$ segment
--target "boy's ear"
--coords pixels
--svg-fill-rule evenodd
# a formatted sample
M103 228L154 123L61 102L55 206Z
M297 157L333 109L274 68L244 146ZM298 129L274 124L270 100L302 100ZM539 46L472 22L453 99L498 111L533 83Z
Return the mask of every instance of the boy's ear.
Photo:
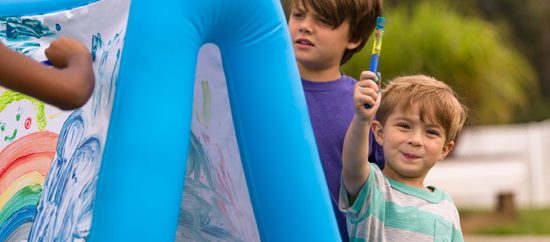
M351 50L357 48L362 42L361 38L360 40L354 41L349 41L347 45L346 46L347 49Z
M374 120L371 125L371 128L373 132L375 138L379 145L383 146L383 134L384 132L383 127L379 121L378 120Z
M450 141L448 144L443 147L442 151L438 160L439 161L443 160L449 153L452 149L454 146L454 141Z

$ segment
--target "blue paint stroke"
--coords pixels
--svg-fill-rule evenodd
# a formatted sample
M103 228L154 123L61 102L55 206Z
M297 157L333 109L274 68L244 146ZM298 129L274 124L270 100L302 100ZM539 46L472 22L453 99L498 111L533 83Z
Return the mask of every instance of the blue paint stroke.
M105 110L110 107L112 93L116 80L118 77L118 73L120 54L120 49L118 49L116 59L110 80L104 84L105 71L108 61L109 53L113 47L120 42L120 34L122 32L115 34L114 38L106 43L102 39L100 33L92 36L92 44L91 53L94 60L101 54L101 58L96 77L96 86L92 98L92 125L94 127L101 107ZM104 85L108 87L108 89L104 90Z
M31 42L27 42L22 44L21 43L11 44L6 45L7 47L20 53L29 57L31 57L34 55L41 45L38 43Z
M61 29L61 27L57 22L55 26L57 31L60 31Z
M24 223L14 230L4 241L5 242L18 242L27 241L29 236L32 225L32 221L30 221Z
M108 107L107 103L108 104L111 103L111 98L113 95L112 93L114 89L116 82L116 81L118 78L119 63L120 59L121 49L118 49L117 53L117 57L113 71L111 76L110 85L107 97L108 97L106 102L103 102L103 109L107 109Z
M81 110L75 110L65 122L59 136L57 152L46 179L36 218L31 230L29 241L71 241L84 239L88 236L91 225L98 171L100 166L101 145L97 135L92 135L82 138L86 133L86 126Z
M240 204L233 204L227 199L217 192L218 184L211 158L207 151L195 134L191 131L190 138L190 142L184 187L176 236L176 241L244 241L245 234L239 224L235 224L227 218L220 209L220 205L232 216L241 213L237 207Z
M4 241L18 228L25 223L33 221L36 215L37 211L36 206L25 206L10 216L2 225L0 229L0 241Z
M6 30L0 33L7 38L22 40L27 40L31 38L39 39L43 37L52 36L56 34L45 26L43 26L41 21L37 20L27 19L23 19L18 16L13 16L9 17L4 17L0 18L0 24L6 25Z

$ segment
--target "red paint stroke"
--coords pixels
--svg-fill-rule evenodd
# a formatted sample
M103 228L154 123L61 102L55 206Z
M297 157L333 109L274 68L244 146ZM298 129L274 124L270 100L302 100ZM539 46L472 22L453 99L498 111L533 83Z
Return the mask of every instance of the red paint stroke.
M221 170L221 175L217 168L216 170L218 185L219 189L220 187L221 192L223 192L226 198L230 200L232 204L236 204L235 198L236 196L235 192L236 190L234 186L233 182L228 172L226 172L224 158L222 150L219 144L217 142L215 145L219 154L220 162L219 161L219 166Z
M227 215L229 215L226 207L227 205L222 201L224 200L218 199L216 201L218 209L223 215L226 218L231 218Z
M31 117L28 117L25 121L24 126L27 130L28 129L31 127Z
M55 154L58 140L58 134L47 131L43 131L41 132L36 132L22 137L5 147L0 153L0 194L3 194L10 185L18 178L27 173L37 171L42 174L47 175Z

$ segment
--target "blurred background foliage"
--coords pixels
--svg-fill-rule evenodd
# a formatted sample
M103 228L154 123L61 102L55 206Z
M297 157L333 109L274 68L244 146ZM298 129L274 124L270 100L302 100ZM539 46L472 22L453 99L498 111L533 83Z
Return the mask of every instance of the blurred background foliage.
M379 68L384 83L397 76L416 74L425 74L447 83L462 97L462 101L471 109L469 124L480 125L518 123L550 119L550 48L550 0L469 0L457 1L435 0L386 0L384 4L384 16L387 20L384 34ZM371 37L365 48L340 69L343 73L358 78L361 71L369 69L373 42ZM281 0L287 14L290 6L290 0Z

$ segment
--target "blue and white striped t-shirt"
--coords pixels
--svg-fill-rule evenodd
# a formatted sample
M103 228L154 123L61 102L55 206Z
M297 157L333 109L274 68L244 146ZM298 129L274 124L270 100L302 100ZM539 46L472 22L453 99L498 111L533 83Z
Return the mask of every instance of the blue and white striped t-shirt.
M349 197L342 180L341 185L339 205L342 212L346 213L348 233L351 241L405 241L409 242L422 241L433 241L437 242L454 241L463 241L458 212L450 196L444 192L432 186L428 186L433 192L403 184L385 176L376 164L369 163L371 167L369 176L353 205L349 203Z

